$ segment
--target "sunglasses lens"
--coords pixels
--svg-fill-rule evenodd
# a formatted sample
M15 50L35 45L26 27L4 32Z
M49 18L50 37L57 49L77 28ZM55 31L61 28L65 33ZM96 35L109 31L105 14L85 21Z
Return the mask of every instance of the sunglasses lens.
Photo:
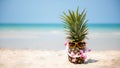
M74 43L69 43L70 46L74 46L76 44Z
M82 43L79 42L78 45L81 46L82 46Z

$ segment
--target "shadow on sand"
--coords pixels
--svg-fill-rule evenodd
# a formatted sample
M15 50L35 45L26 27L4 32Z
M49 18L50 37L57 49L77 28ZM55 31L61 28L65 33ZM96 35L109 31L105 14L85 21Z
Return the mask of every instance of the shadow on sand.
M98 60L90 59L87 60L87 62L86 60L84 64L93 63L98 62Z

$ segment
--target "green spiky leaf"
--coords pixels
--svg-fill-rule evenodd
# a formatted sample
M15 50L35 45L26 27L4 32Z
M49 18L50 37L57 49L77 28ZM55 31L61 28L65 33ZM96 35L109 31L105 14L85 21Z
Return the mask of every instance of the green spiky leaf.
M71 41L81 41L85 39L87 34L88 34L88 30L87 25L88 20L86 20L86 10L84 9L80 14L79 11L79 6L76 11L77 12L68 10L68 14L64 12L62 17L63 23L64 21L64 26L65 30L67 33L66 34L68 35L67 38L68 39Z

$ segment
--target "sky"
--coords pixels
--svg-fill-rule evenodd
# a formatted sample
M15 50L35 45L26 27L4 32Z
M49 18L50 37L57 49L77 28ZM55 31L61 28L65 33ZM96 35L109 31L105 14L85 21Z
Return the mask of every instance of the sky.
M88 23L120 23L120 0L0 0L0 23L59 23L63 21L60 18L62 14L63 16L63 12L67 12L68 9L73 10L74 10L74 12L79 5L79 12L86 8L87 12L87 19L89 20Z

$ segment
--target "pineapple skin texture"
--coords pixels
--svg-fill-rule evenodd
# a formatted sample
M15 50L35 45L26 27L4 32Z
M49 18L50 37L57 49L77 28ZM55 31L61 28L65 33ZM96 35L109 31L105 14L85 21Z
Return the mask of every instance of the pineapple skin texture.
M69 53L74 52L75 54L79 53L80 50L83 50L84 53L85 51L86 44L82 44L80 48L79 46L81 45L76 45L75 47L71 47L69 44ZM71 63L78 64L83 64L85 60L81 57L74 58L77 60L74 62L72 60L73 58L72 57L68 55L68 59ZM78 43L77 41L76 43Z

